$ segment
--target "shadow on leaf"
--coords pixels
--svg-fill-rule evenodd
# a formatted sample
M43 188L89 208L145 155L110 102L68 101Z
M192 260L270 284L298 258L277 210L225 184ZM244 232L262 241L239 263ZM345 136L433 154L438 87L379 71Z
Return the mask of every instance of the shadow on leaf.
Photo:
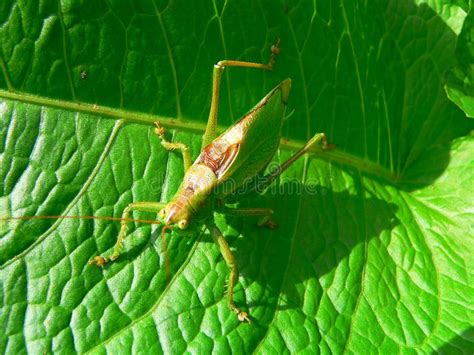
M254 196L243 202L247 206L259 207L263 205L275 209L275 220L279 226L274 230L256 227L256 219L227 218L227 223L234 229L226 235L234 249L241 276L247 279L246 284L258 283L262 297L251 302L250 307L270 307L276 311L289 308L301 309L307 294L305 289L311 285L310 296L317 305L322 294L322 283L329 284L336 278L336 270L364 266L364 249L372 239L380 239L380 243L390 243L390 232L399 222L396 216L397 208L395 204L389 203L374 196L364 196L351 194L345 191L335 192L326 188L320 188L313 194L308 194L301 183L282 183L277 194L266 194L259 198ZM360 287L360 278L352 286Z

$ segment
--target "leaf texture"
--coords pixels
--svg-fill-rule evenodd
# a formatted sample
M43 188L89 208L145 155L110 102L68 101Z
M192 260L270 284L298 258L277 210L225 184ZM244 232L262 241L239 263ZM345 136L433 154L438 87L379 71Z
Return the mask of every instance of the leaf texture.
M175 129L168 132L172 140L188 144L196 158L209 108L213 64L222 58L266 62L271 44L280 37L282 49L273 72L234 68L226 69L222 85L219 121L223 128L233 123L280 81L289 76L293 81L288 118L283 130L284 141L273 162L282 162L316 132L326 132L336 150L303 157L263 194L243 197L238 203L245 207L271 207L279 227L274 230L256 228L256 220L215 215L217 223L233 248L241 276L235 290L236 303L250 311L253 325L241 324L228 309L224 294L229 271L204 226L199 226L187 237L172 235L168 240L172 280L166 284L164 254L154 226L135 223L126 239L125 252L118 261L103 269L87 266L89 258L111 251L120 227L115 222L83 220L12 220L0 223L0 350L5 353L86 352L226 353L237 352L278 353L381 353L418 352L473 353L473 328L473 159L472 120L449 100L445 91L445 74L455 66L455 45L466 27L469 6L463 1L269 1L175 1L171 2L149 1L124 3L115 1L23 2L5 1L0 7L0 134L1 216L90 215L118 217L131 201L169 201L183 177L182 157L162 149L151 125L132 122L160 120ZM133 217L151 219L150 213L135 213Z

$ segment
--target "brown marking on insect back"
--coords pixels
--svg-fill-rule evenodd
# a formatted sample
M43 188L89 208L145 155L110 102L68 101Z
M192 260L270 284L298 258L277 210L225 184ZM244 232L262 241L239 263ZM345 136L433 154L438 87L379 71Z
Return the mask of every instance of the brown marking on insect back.
M221 165L225 157L225 153L228 148L228 144L226 140L217 140L205 147L202 152L200 158L199 163L207 166L217 175L216 173Z
M221 165L216 173L217 174L215 175L219 177L223 175L232 164L236 157L240 147L240 144L237 143L230 146L229 147L226 151L224 155L224 159L222 161Z
M202 151L201 156L199 162L200 163L207 166L208 166L215 174L218 169L223 156L219 156L215 154L214 150L214 146L209 145Z
M199 163L208 166L212 170L217 177L221 176L232 164L236 157L239 150L240 145L239 143L231 144L221 144L224 142L220 142L207 146L202 152L200 158Z

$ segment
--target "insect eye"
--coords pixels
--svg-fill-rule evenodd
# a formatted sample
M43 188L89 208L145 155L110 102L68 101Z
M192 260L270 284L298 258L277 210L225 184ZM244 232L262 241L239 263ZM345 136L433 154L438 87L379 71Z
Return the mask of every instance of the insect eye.
M178 228L182 230L186 229L188 226L188 221L185 219L178 221Z
M160 219L165 219L166 215L166 212L164 208L159 211L158 215Z

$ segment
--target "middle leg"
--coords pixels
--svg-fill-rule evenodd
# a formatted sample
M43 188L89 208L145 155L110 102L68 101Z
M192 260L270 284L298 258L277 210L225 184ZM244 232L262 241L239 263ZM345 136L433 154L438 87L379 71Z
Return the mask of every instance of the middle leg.
M275 228L276 224L272 221L272 217L274 213L273 209L267 208L231 208L223 206L216 211L223 214L232 216L245 217L251 216L262 217L258 220L257 225L261 227L265 226L271 229Z
M245 321L251 324L251 321L246 311L242 311L235 306L233 299L233 292L234 286L238 278L238 272L234 256L229 246L224 237L219 229L213 222L206 224L206 225L210 232L213 239L218 246L221 253L230 271L230 274L228 282L228 292L227 290L228 303L230 310L236 314L238 318L241 322Z
M161 145L167 150L171 151L178 150L182 153L184 166L184 171L185 173L192 164L192 161L190 152L188 146L182 143L174 143L167 140L165 136L165 129L161 126L159 121L154 122L156 127L154 132L160 137L161 141Z

